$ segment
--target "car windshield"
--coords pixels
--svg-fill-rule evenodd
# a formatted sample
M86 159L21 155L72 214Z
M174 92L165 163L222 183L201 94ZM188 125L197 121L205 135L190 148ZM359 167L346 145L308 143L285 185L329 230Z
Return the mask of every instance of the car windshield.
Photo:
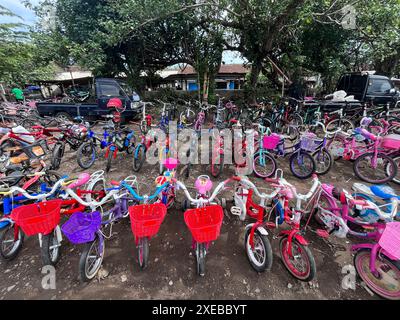
M123 81L120 81L118 82L121 87L127 96L131 96L134 92L134 91L127 83Z

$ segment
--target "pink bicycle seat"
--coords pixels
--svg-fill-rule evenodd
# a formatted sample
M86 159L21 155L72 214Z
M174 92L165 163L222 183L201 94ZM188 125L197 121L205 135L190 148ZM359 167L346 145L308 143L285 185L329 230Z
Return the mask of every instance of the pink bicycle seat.
M70 185L69 184L69 188L75 188L83 185L87 183L90 179L90 174L86 173L82 173L78 176L78 180Z
M172 170L176 168L178 164L178 160L174 158L167 158L164 162L163 164L168 170Z

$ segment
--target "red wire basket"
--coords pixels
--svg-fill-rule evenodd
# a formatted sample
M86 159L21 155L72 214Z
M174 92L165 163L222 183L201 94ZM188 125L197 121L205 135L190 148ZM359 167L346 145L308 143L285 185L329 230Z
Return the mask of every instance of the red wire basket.
M46 235L53 231L55 227L59 224L60 218L60 212L62 200L51 200L49 201L43 202L26 205L13 209L11 214L11 218L23 231L27 236L35 235L40 233Z
M187 210L184 214L184 218L185 222L192 234L194 240L200 243L214 241L219 237L220 231L222 225L223 217L223 208L218 205L214 205L201 208Z
M164 219L167 211L167 207L161 203L154 204L146 204L133 206L129 207L129 211L131 223L131 228L133 233L137 238L144 237L151 237L155 235L159 230L160 226Z

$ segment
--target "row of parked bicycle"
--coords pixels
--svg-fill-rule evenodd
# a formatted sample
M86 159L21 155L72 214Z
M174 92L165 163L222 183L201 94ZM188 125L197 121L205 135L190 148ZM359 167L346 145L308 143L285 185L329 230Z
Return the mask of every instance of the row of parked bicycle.
M55 264L59 258L62 234L75 244L86 244L80 258L79 273L83 280L91 280L97 273L103 260L105 240L112 235L112 224L118 220L129 215L138 251L138 263L143 269L148 263L149 241L158 231L167 211L175 201L177 190L182 189L186 197L182 204L185 214L185 221L193 235L198 274L205 275L205 257L211 243L218 238L224 214L225 198L216 198L221 191L234 184L234 205L229 211L243 220L249 218L257 221L246 226L245 247L251 266L259 273L272 267L272 253L267 231L285 223L290 227L279 234L281 238L279 251L284 265L293 276L304 281L312 281L316 272L315 262L308 242L304 237L313 216L323 227L315 232L324 238L333 233L342 237L347 234L371 240L367 243L354 245L356 270L365 283L377 294L390 299L400 299L400 241L397 208L399 199L394 190L386 186L353 185L354 194L321 183L314 175L312 189L305 195L299 194L294 186L284 179L274 157L290 154L290 169L295 176L305 179L316 173L320 175L328 172L334 159L354 160L355 173L364 180L373 183L398 182L397 172L400 140L397 134L400 123L387 116L361 119L358 127L351 130L340 124L334 126L324 122L325 117L318 116L308 125L284 121L285 125L272 131L266 117L255 118L246 129L240 115L229 120L229 126L236 128L242 142L241 147L245 151L249 140L254 142L251 152L255 175L265 179L274 190L271 194L261 193L248 177L236 175L220 184L212 191L213 184L208 176L201 176L195 181L196 196L192 197L183 182L177 180L177 166L182 164L171 156L169 145L173 137L165 129L166 141L160 152L160 176L156 179L157 189L152 196L140 196L136 177L129 177L122 181L111 181L107 184L102 171L89 175L84 173L77 179L62 178L55 170L59 168L67 145L76 152L79 165L86 169L94 164L100 149L106 149L107 170L118 151L126 151L132 158L134 171L139 171L144 164L147 150L160 136L142 133L141 143L136 143L133 130L119 124L118 101L110 99L110 107L117 112L104 117L108 120L103 129L102 138L96 138L95 126L78 117L75 124L52 119L45 121L57 121L57 127L36 124L14 126L12 115L3 120L2 137L0 141L1 191L3 198L3 218L1 222L0 248L2 257L8 259L15 258L21 249L25 235L39 235L42 259L45 264ZM217 178L224 168L224 146L228 144L227 137L216 133L209 172ZM290 104L283 103L281 109L291 117ZM193 163L185 164L187 177ZM208 128L223 128L213 121ZM69 216L68 220L61 224L60 216ZM50 168L44 161L50 153ZM252 197L254 193L261 200L257 204ZM159 128L163 126L151 124L147 129ZM234 168L239 169L245 164L239 162ZM296 206L289 206L290 200L295 200ZM187 155L196 154L191 147ZM303 209L302 202L307 202L307 207Z
M38 235L42 260L45 265L55 265L60 257L63 235L74 245L85 244L79 259L79 276L83 281L94 279L102 264L105 252L105 241L113 235L112 228L114 223L129 216L137 251L137 257L141 270L149 264L149 240L157 234L169 208L174 204L178 190L182 190L185 196L182 206L185 222L192 235L198 274L203 276L205 272L205 259L212 243L219 238L227 200L219 195L225 190L235 190L232 195L234 204L230 209L231 214L243 221L250 219L254 221L246 225L244 246L249 263L255 271L260 272L272 269L273 256L269 235L270 230L287 225L279 233L279 252L283 263L291 275L302 281L312 281L316 274L316 265L310 244L306 238L306 231L312 230L316 224L310 224L313 217L319 226L314 232L326 239L331 233L341 238L349 234L367 241L352 245L351 250L355 253L354 265L359 275L369 288L379 295L389 299L400 299L400 226L398 210L399 196L388 186L368 186L361 184L353 184L354 193L321 183L317 176L313 176L313 185L307 194L299 194L296 187L283 178L282 170L278 171L276 177L264 179L272 189L271 193L263 193L245 176L234 176L220 183L213 189L213 184L209 176L199 176L195 182L196 195L192 196L183 182L176 179L177 159L170 158L163 161L167 171L155 180L157 190L151 195L139 195L139 185L136 177L130 176L121 181L106 181L101 170L91 175L84 173L77 178L63 177L57 180L52 173L37 173L21 186L0 187L3 205L3 216L0 222L0 255L7 260L15 259L20 252L24 241L24 236ZM36 188L32 188L40 179L44 180ZM289 203L295 200L295 207ZM255 201L254 194L259 201Z

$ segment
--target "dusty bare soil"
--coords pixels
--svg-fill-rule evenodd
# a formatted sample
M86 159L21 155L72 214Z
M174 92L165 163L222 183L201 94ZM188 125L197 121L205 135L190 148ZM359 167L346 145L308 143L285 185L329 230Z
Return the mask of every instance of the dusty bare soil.
M287 271L280 260L278 250L279 240L271 237L278 234L276 230L270 234L274 255L272 271L258 274L250 266L244 250L244 230L245 224L229 214L225 217L220 237L211 247L206 260L207 274L203 277L197 277L194 255L191 250L191 236L183 220L183 214L180 208L183 194L179 193L173 209L169 210L166 218L157 236L150 240L150 265L144 272L139 269L136 250L128 219L114 226L114 236L106 242L106 252L99 278L95 279L89 283L81 283L78 279L78 261L82 247L72 245L65 238L62 248L62 256L56 268L57 285L56 289L43 290L41 284L43 275L41 271L42 266L37 236L26 239L23 249L15 260L8 262L0 260L0 299L314 299L378 299L363 287L359 279L355 290L342 289L341 283L344 276L341 272L343 267L352 263L352 257L349 250L350 244L355 239L321 238L310 228L306 235L316 260L317 276L312 283L303 283L293 278ZM349 189L356 180L350 162L335 162L333 169L328 175L321 177L321 181L331 183ZM132 174L130 156L120 153L107 178L118 180ZM158 167L145 164L138 176L141 193L154 191L153 180L158 176ZM297 186L299 191L306 192L311 186L311 180L301 181L291 175L286 159L280 159L279 164L284 170L286 178ZM73 152L68 152L63 160L61 173L74 175L81 172ZM193 186L196 176L208 173L205 165L196 165L188 180L184 180L187 186ZM105 161L100 158L89 172L105 168ZM228 168L215 184L234 173L233 168ZM262 180L251 178L259 187L266 187ZM232 192L225 192L224 197L232 201Z

